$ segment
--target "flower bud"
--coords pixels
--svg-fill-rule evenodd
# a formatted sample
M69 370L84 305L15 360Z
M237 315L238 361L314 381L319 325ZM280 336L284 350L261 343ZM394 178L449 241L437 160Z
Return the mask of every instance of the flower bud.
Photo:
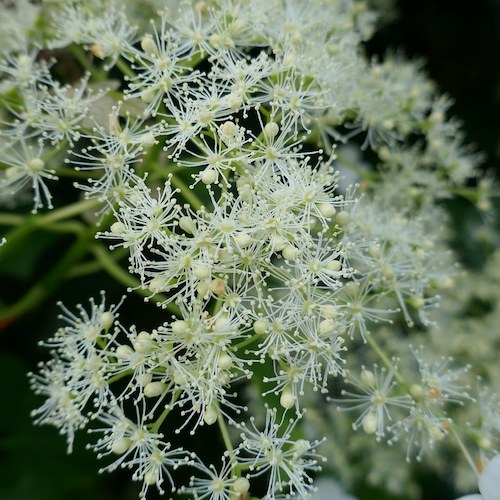
M174 321L171 325L172 331L175 335L185 335L188 333L189 329L188 324L186 321L182 320L176 320L178 321Z
M292 261L296 259L299 253L299 249L292 245L287 245L282 249L282 254L283 258L287 260Z
M296 401L296 397L295 396L290 388L285 388L282 392L280 398L280 404L283 408L288 409L290 409L295 406Z
M147 34L142 39L140 43L142 50L148 55L152 55L157 53L157 48L156 44L151 35Z
M329 262L328 262L325 267L330 271L335 272L341 271L340 270L342 266L341 262L337 260L333 260Z
M337 212L333 204L329 203L319 203L317 207L319 212L326 218L333 218Z
M350 216L348 212L343 211L336 213L335 223L341 226L345 226L349 223L350 219Z
M361 372L360 379L361 383L366 386L369 387L374 387L376 383L376 381L375 376L373 372L364 368L363 368Z
M265 136L270 139L274 139L279 132L279 127L277 123L273 122L268 122L265 126L263 131Z
M203 417L204 421L207 425L213 425L218 419L218 412L216 408L212 405L205 410Z
M135 351L141 353L145 354L153 351L156 345L150 334L148 332L142 331L138 335L133 345Z
M364 431L368 434L373 434L376 432L378 425L378 418L376 413L372 412L370 412L363 418L362 423L362 427Z
M109 329L112 325L114 321L115 317L111 312L107 311L107 312L102 313L100 319L101 326L103 330L108 331Z
M139 385L143 387L147 386L152 380L152 374L150 373L144 373L137 376L136 379Z
M259 319L254 322L253 327L255 333L259 334L263 334L267 332L268 330L268 323L267 321L263 319Z
M209 290L216 295L219 296L223 294L225 289L225 281L219 278L216 278L210 282L209 286Z
M222 353L219 357L218 363L218 367L222 370L229 370L233 365L233 360L231 356L226 353Z
M122 345L118 346L115 352L116 356L119 358L126 358L130 356L130 355L134 353L133 349L130 346L126 345Z
M179 220L179 227L187 233L189 234L193 234L196 230L196 226L194 220L187 216L182 216Z
M111 446L111 451L116 454L120 455L126 452L130 447L132 443L130 439L128 438L123 437L113 441L113 442Z
M234 482L232 486L233 491L238 495L242 496L242 497L249 491L250 487L250 483L248 479L244 477L238 477Z
M202 172L200 177L202 182L207 185L208 185L212 184L216 182L218 178L218 174L216 170L210 167L206 167Z
M149 382L144 388L144 395L149 398L154 397L160 396L166 389L166 384L162 382Z

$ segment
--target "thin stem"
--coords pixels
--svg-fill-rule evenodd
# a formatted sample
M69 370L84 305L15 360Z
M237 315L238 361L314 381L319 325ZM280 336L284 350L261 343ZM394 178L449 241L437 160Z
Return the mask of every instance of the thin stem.
M36 225L41 226L50 223L69 218L83 213L99 206L101 202L95 199L91 199L89 200L83 200L67 206L52 211L43 216L37 217L36 221Z
M367 343L373 350L381 360L385 364L387 368L393 372L396 379L402 386L408 386L405 380L388 357L382 350L371 334L367 334L365 337Z
M132 375L134 372L134 370L130 369L123 372L117 374L112 377L110 377L107 381L108 384L111 384L123 378L128 375Z
M46 225L41 228L45 231L57 233L71 233L78 234L82 233L85 229L84 225L76 221L63 221L58 223Z
M102 271L102 267L100 263L96 260L91 260L91 261L83 263L77 266L74 266L67 274L67 279L72 279L93 274L97 272Z
M166 405L163 412L162 413L151 427L151 432L156 433L157 433L161 425L164 421L173 408L173 405L178 398L180 394L181 391L178 390L172 394L172 397L170 403Z
M97 178L97 176L87 170L75 170L71 168L65 167L57 167L53 169L58 177L73 178L87 180L90 178Z
M460 437L457 433L455 429L452 429L452 432L458 443L458 444L466 459L469 464L477 477L479 478L479 474L478 470L467 449L462 441Z
M217 408L218 414L217 423L218 421L219 429L220 429L224 444L225 445L227 450L230 454L234 454L234 449L232 445L227 427L223 416L219 409L220 408Z
M14 304L0 312L0 321L10 321L31 310L38 306L58 285L64 278L70 267L81 259L86 252L89 241L94 238L95 232L95 228L93 227L85 232L80 233L75 242L54 268L44 277L40 280L18 301Z
M100 264L103 270L109 274L120 283L126 286L140 295L159 303L166 304L165 308L174 314L179 315L181 310L173 303L168 303L168 297L161 294L152 295L149 291L142 288L140 281L131 275L119 265L115 261L111 256L109 252L105 249L103 245L99 243L95 243L90 249Z
M23 217L22 223L18 218L18 224L5 235L7 242L0 247L0 255L8 253L9 249L19 240L25 237L35 230L65 219L78 215L97 206L101 203L96 200L85 200L51 211L44 215L30 215ZM16 214L12 214L8 217L16 217Z
M54 157L66 147L68 143L68 139L64 139L55 147L49 150L43 157L44 162L46 163Z
M180 190L182 195L191 206L195 210L199 210L203 205L203 204L194 191L189 188L178 176L173 176L171 180L172 185Z
M17 226L21 225L24 221L25 220L25 216L16 214L4 213L0 213L0 226Z
M116 66L122 73L124 75L130 79L135 78L136 74L134 72L123 59L119 58L116 63Z
M101 263L97 260L92 260L73 267L68 273L67 278L70 279L92 274L103 270ZM125 258L128 254L128 249L118 249L109 254L109 258L110 258L116 262L118 262Z
M76 44L71 44L70 49L71 53L84 70L92 74L95 80L99 81L106 80L107 74L104 70L100 69L94 64L92 64L92 60L82 47Z
M256 339L262 336L264 334L260 334L256 333L255 334L247 338L241 342L235 345L235 349L238 350L248 345L253 343Z

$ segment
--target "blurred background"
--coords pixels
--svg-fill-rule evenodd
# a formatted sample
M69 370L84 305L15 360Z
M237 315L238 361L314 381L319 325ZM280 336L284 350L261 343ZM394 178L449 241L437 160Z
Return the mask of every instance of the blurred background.
M93 452L85 450L86 435L77 436L75 449L71 457L66 454L65 440L52 428L32 426L30 411L41 402L30 392L27 373L36 369L37 362L48 357L46 350L38 346L38 342L52 335L59 326L57 300L62 300L70 307L80 302L86 307L89 296L96 296L99 289L106 290L109 303L117 302L125 291L106 275L97 274L85 279L70 280L52 292L39 308L23 314L14 321L0 323L0 499L5 500L85 500L136 499L140 487L132 484L127 471L119 471L112 475L97 475L99 464ZM385 25L367 46L367 52L372 55L382 55L388 50L397 50L410 57L424 58L428 75L456 102L451 111L463 122L467 140L484 153L483 169L498 176L500 163L500 148L498 118L500 114L500 0L478 0L471 2L444 0L420 0L416 2L402 0L396 3L397 15ZM30 243L8 254L0 264L0 315L2 304L9 304L21 297L45 274L45 263L58 261L68 241L59 235L39 232L32 234ZM141 330L154 326L165 320L155 306L145 304L139 297L129 296L121 310L121 319L126 326L137 322L136 310L140 310ZM424 500L447 500L455 497L453 492L423 472ZM384 499L378 491L353 491L361 500ZM457 201L456 212L469 210L466 203ZM372 0L383 5L385 0Z

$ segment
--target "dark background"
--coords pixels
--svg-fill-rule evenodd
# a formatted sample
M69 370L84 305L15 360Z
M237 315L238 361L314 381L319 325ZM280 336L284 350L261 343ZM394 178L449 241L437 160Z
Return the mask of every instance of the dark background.
M500 157L499 128L498 123L500 112L500 0L455 1L451 0L400 0L397 4L399 16L395 21L381 29L369 43L368 50L374 54L383 54L387 48L401 48L408 57L422 57L427 62L426 69L431 78L436 81L442 92L451 96L455 102L453 114L463 120L467 138L488 156L484 166L497 169Z
M30 410L41 403L31 394L26 373L35 369L39 359L47 359L47 354L36 342L51 335L58 327L56 301L62 298L70 306L80 301L86 305L90 293L96 294L95 279L99 280L99 288L106 289L111 302L118 301L124 290L106 277L100 275L87 281L69 282L55 292L40 308L25 315L14 324L0 326L0 482L0 500L104 500L137 498L138 485L131 485L127 471L103 476L96 475L100 465L93 453L84 449L86 437L83 433L78 439L72 456L66 456L64 438L57 435L56 429L31 426ZM369 54L383 54L388 48L401 49L408 56L424 57L428 74L437 82L442 91L454 99L453 113L463 121L467 139L486 154L483 169L499 173L500 158L498 117L500 109L500 0L483 0L460 2L449 0L408 0L398 2L399 17L380 31L367 46ZM44 259L57 258L58 250L51 242L40 240L41 254L28 249L0 265L0 296L7 301L13 294L17 294L36 274L44 272ZM145 306L140 299L129 297L121 311L124 324L134 323L134 311L141 307L142 329L157 324L158 313L153 306ZM429 477L421 479L425 485L424 500L445 500L455 498L452 492ZM378 492L358 492L361 500L383 499ZM26 269L19 269L19 263L30 261Z

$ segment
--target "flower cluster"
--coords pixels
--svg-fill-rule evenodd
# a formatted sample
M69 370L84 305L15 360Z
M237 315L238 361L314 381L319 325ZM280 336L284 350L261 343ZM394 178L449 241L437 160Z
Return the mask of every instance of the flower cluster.
M56 425L66 437L70 452L76 430L87 428L101 436L89 446L110 464L101 469L133 468L133 479L141 482L140 498L145 498L150 487L187 493L196 498L240 499L260 488L268 500L312 495L314 479L324 460L318 451L324 436L335 443L335 428L323 432L320 416L307 410L329 393L334 405L357 412L351 428L391 444L408 459L422 457L444 441L465 450L463 425L454 420L455 406L477 407L476 400L464 391L469 364L456 366L449 356L429 362L425 348L403 348L402 344L413 331L433 328L432 311L451 284L455 259L447 247L446 215L438 202L475 175L477 158L462 145L458 125L446 116L448 105L423 74L420 64L390 54L385 60L367 60L360 46L376 28L377 16L364 2L327 0L251 1L226 0L146 2L48 1L35 5L26 2L43 31L33 32L20 6L8 9L19 36L3 49L0 60L1 122L0 134L1 200L33 192L33 213L53 206L52 188L59 179L74 178L74 188L87 199L60 215L71 217L93 206L99 224L85 231L99 240L93 250L104 269L169 312L163 323L147 331L120 323L117 306L91 300L89 312L81 305L77 316L63 305L64 326L47 343L53 358L30 377L35 391L47 399L34 413L36 422ZM172 444L176 433L199 433L201 427L219 425L222 450L219 467L205 464L196 452ZM480 425L465 432L490 458L500 447L498 407L492 416L487 446ZM190 466L194 474L188 486L176 486L175 469ZM61 53L72 61L76 75L58 77ZM128 273L116 265L114 254L128 255ZM167 421L173 414L182 422L166 438ZM243 387L253 387L257 396L245 398Z

